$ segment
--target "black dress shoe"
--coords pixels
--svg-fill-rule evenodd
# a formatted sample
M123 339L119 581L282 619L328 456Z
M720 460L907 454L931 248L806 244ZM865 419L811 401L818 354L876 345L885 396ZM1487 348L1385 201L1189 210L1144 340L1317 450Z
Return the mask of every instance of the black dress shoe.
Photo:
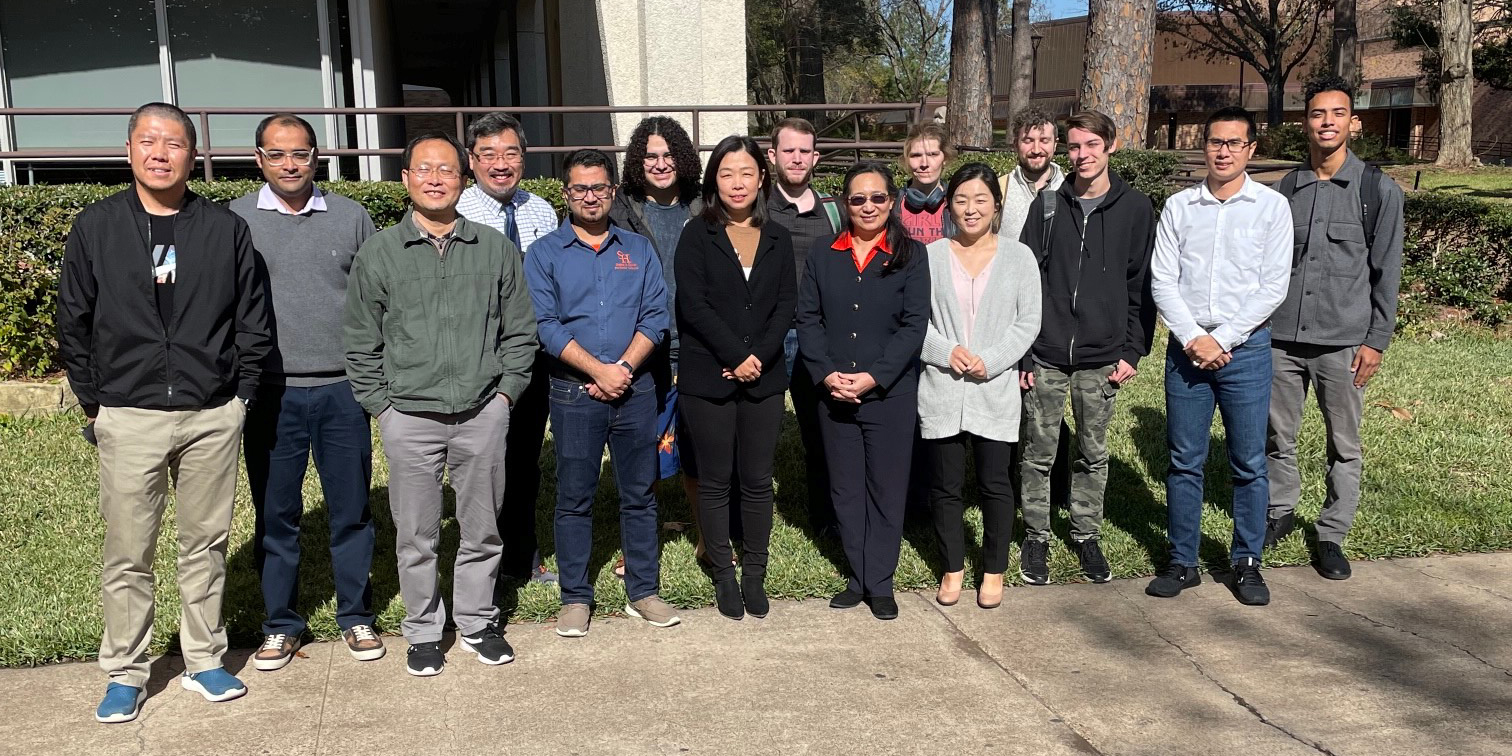
M1202 583L1198 568L1171 563L1148 584L1145 591L1149 596L1168 598L1177 596L1185 589L1194 587Z
M745 612L740 585L733 576L715 582L715 595L717 608L722 615L733 620L743 619Z
M1268 549L1276 545L1279 541L1284 539L1293 531L1295 524L1295 517L1294 513L1289 512L1277 518L1267 520L1263 543L1263 549Z
M864 597L861 593L853 591L848 588L835 595L830 601L830 607L836 609L848 609L853 608L861 603Z
M876 596L868 598L868 602L873 615L880 620L889 620L896 619L899 615L899 608L893 596L889 595L887 596Z
M1341 544L1325 541L1318 542L1316 569L1322 577L1333 580L1344 580L1351 577L1352 571L1349 561L1343 552Z
M764 575L742 575L741 592L746 612L755 618L763 618L770 612L770 603L764 589Z
M1252 558L1243 558L1233 565L1236 574L1235 583L1235 593L1241 603L1252 606L1264 606L1270 602L1270 592L1260 572L1260 560Z

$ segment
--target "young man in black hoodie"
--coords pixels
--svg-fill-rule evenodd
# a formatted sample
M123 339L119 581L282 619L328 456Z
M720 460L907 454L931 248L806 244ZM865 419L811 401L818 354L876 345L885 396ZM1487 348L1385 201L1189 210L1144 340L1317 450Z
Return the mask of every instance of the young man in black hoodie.
M1072 532L1082 570L1092 582L1109 582L1112 573L1099 545L1108 463L1106 433L1119 388L1134 377L1139 359L1150 351L1155 317L1149 273L1156 224L1151 201L1108 169L1109 157L1117 149L1116 128L1110 118L1096 111L1085 111L1068 118L1067 144L1074 178L1053 192L1041 192L1031 205L1021 238L1039 259L1043 288L1042 329L1021 369L1020 383L1025 392L1021 469L1023 514L1028 532L1021 551L1021 575L1029 585L1047 584L1050 531L1050 473L1056 459L1059 434L1068 393L1076 425L1077 455L1072 464L1071 508Z
M111 680L95 717L103 723L134 720L145 696L154 613L153 553L167 505L170 476L177 495L178 580L182 609L179 631L185 668L180 685L216 703L241 696L247 688L221 666L227 640L221 609L242 429L272 343L265 289L247 224L238 215L187 190L186 183L196 158L193 122L174 105L151 102L130 116L127 148L134 181L130 187L82 210L69 232L60 284L58 313L60 350L72 388L89 420L84 436L99 443L100 509L106 524L102 577L104 632L98 661Z

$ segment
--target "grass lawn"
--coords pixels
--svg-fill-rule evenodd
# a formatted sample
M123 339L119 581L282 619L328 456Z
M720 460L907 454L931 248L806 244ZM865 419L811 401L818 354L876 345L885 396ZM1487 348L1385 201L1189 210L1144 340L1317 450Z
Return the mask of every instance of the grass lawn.
M1346 551L1356 559L1512 548L1512 444L1512 341L1441 325L1448 336L1404 337L1389 351L1383 370L1366 395L1364 500ZM17 666L95 655L101 631L99 577L103 526L98 514L94 451L77 436L81 415L0 421L0 585L0 666ZM1146 576L1165 558L1164 419L1160 360L1152 359L1120 400L1110 437L1111 463L1104 545L1116 576ZM843 587L838 546L817 546L806 528L802 461L791 416L779 448L777 509L767 588L775 598L826 597ZM713 603L711 582L693 560L691 533L677 524L690 521L678 480L662 482L662 596L683 608ZM242 481L229 556L225 617L235 645L256 645L263 612L250 541L253 511ZM312 473L306 489L302 607L316 637L337 638L323 501ZM380 629L396 631L403 614L397 582L383 457L377 455L371 502L379 531L373 574ZM621 609L624 593L611 568L618 546L613 487L607 469L596 508L596 546L592 562L601 610ZM898 590L932 588L942 567L928 518L916 518L907 531L897 578ZM153 650L169 648L178 622L173 518L168 517L157 553L158 608ZM1304 495L1299 514L1310 523L1323 496L1323 427L1315 408L1310 407L1303 427ZM512 621L541 621L554 617L559 601L554 585L506 586L500 597ZM1213 566L1224 565L1231 521L1222 504L1213 503L1204 511L1202 558ZM1052 547L1052 577L1056 582L1079 579L1074 558L1065 547L1068 524L1062 511L1054 523L1061 542ZM538 525L549 556L554 464L547 443ZM1220 435L1208 464L1210 501L1226 503L1229 495ZM1267 556L1270 564L1299 564L1308 560L1303 534L1298 533ZM447 575L457 540L456 522L448 519L443 526L443 575ZM979 544L980 513L968 509L970 537Z
M1463 171L1455 171L1436 168L1429 164L1396 166L1386 170L1406 189L1411 191L1418 172L1422 173L1417 185L1420 191L1441 191L1481 198L1512 201L1512 167L1489 166Z

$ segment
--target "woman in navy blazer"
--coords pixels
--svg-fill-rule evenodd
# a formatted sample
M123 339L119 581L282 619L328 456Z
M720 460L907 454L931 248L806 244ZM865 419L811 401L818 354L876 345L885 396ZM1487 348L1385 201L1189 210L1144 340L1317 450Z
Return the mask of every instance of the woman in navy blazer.
M725 617L738 620L748 613L762 618L769 610L764 583L773 518L773 468L787 385L783 341L794 314L797 287L794 257L788 232L776 223L764 222L768 175L762 151L750 137L730 136L722 140L711 155L703 180L703 214L685 225L674 259L677 318L681 341L678 385L685 440L692 443L699 465L699 522L714 575L717 608ZM742 540L742 578L737 584L731 558L730 531L732 474L739 481Z
M898 611L891 587L900 549L917 408L916 396L918 363L930 312L930 277L924 247L910 237L893 209L897 192L889 167L877 162L861 162L847 172L841 197L848 209L850 230L816 242L809 253L799 296L797 319L801 354L824 395L820 419L839 533L850 568L847 588L830 601L833 608L851 608L866 599L877 619L894 619Z

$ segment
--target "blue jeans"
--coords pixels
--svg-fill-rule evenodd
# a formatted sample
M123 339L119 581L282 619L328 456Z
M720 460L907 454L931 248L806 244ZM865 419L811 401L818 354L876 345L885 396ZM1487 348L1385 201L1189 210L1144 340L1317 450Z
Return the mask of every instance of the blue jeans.
M267 613L262 632L296 635L306 629L306 620L295 610L298 602L301 518L304 511L302 487L312 450L326 506L330 533L330 554L337 600L336 619L342 629L372 624L370 570L376 530L370 517L368 493L371 476L371 437L368 416L356 401L347 380L319 387L290 387L264 384L248 416L243 437L248 480L255 509L254 553Z
M1260 558L1269 498L1265 447L1272 375L1271 334L1268 326L1252 334L1247 341L1232 350L1232 361L1216 371L1194 367L1174 337L1169 342L1166 359L1165 390L1167 410L1167 438L1171 461L1167 475L1168 533L1173 564L1197 567L1204 493L1204 467L1208 453L1211 426L1215 403L1223 421L1233 486L1233 534L1230 559Z
M784 352L785 364L788 377L791 379L793 375L795 363L798 355L798 338L796 329L789 329L785 335L783 344Z
M557 503L554 522L559 581L563 603L592 603L594 593L588 566L593 548L592 507L601 472L604 446L608 445L620 502L621 544L625 561L626 594L632 602L656 593L659 581L659 542L657 509L653 491L659 470L657 455L657 406L653 377L644 373L636 377L627 393L615 402L602 402L591 398L581 383L552 377L550 384L550 416L557 463Z

